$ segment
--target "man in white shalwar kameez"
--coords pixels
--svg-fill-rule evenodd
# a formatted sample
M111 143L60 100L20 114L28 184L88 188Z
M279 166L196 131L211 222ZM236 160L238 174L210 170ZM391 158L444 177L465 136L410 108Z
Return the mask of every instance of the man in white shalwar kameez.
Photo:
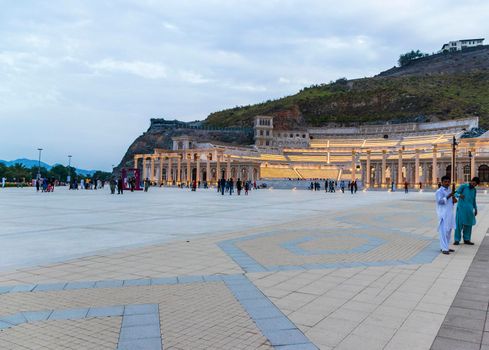
M454 195L450 188L450 178L447 176L442 176L442 185L436 192L436 210L438 218L438 227L440 243L440 246L442 253L447 255L455 250L449 248L451 232L455 227L455 221L453 212L454 204L453 197Z

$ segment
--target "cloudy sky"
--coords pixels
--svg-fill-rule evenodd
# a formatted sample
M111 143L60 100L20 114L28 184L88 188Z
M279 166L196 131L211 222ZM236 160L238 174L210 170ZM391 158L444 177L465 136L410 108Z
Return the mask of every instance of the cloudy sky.
M0 0L0 159L10 160L21 157L36 159L38 146L44 148L42 159L49 163L66 162L68 153L73 155L73 164L81 168L109 170L112 164L117 164L131 142L148 128L151 116L184 120L204 119L211 112L239 105L243 105L291 94L305 86L326 82L342 77L354 78L370 76L395 65L399 54L414 49L430 52L437 51L444 42L454 39L489 36L489 2L485 0L402 0L354 0L340 1L318 0L160 0L91 0L81 1L59 0Z

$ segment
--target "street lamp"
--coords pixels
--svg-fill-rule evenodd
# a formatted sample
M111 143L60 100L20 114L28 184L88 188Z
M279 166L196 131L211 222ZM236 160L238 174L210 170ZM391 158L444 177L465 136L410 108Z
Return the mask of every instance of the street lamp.
M68 169L69 172L67 181L69 184L69 189L71 189L71 161L72 155L68 155L69 160Z
M40 179L41 175L40 174L41 156L41 153L43 149L41 148L36 149L39 151L38 167L38 170L37 179Z

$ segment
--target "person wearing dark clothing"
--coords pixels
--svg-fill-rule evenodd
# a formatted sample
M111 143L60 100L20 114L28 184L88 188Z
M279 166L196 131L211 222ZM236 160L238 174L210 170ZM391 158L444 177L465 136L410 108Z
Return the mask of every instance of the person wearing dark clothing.
M220 184L221 194L224 195L226 185L226 181L225 178L223 178L220 180Z
M234 183L232 178L230 178L229 181L229 193L231 196L234 189Z
M123 182L122 177L119 177L117 181L117 186L118 194L123 194Z
M355 181L352 181L349 186L350 187L350 191L352 195L354 192Z
M246 181L244 186L245 194L246 195L248 195L248 193L250 186L250 182L248 181Z
M408 183L406 180L404 183L404 187L405 193L408 193Z
M242 183L239 177L236 183L237 193L238 197L239 196L241 192L242 188Z
M356 193L358 189L358 185L356 179L353 184L354 189L354 193Z

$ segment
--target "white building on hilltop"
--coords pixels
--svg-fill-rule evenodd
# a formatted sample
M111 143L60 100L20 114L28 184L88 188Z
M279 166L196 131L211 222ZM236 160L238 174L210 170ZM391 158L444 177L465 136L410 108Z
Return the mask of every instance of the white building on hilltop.
M440 51L441 52L451 52L464 50L464 49L483 45L484 38L479 38L477 39L465 39L454 41L450 41L450 42L443 45Z

